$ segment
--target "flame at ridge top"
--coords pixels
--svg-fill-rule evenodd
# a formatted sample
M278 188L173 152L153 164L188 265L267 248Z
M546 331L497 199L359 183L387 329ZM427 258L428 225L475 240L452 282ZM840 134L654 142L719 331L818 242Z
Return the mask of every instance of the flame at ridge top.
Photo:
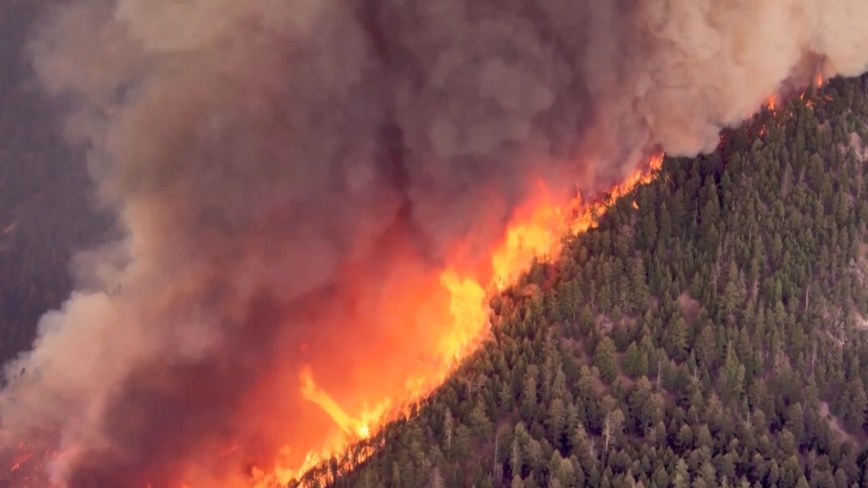
M726 1L711 11L696 2L541 1L533 2L264 2L137 0L73 0L54 6L26 44L35 73L48 95L61 95L70 111L66 136L91 150L98 203L116 216L123 238L87 255L81 271L88 286L78 289L59 311L44 316L35 350L9 366L13 387L0 392L0 429L11 437L72 454L48 465L58 485L177 488L180 480L193 488L250 486L251 463L285 476L277 467L308 467L317 453L342 452L365 424L372 434L390 415L369 423L361 415L389 397L398 412L409 396L430 392L453 363L469 354L485 329L485 296L509 285L535 258L557 255L557 232L539 233L560 218L568 231L592 227L598 208L574 212L568 203L528 201L528 174L601 187L599 178L629 175L636 160L622 156L656 143L683 157L716 148L720 129L737 125L772 91L813 80L813 68L827 76L859 74L866 69L865 44L865 1L840 0L748 5ZM302 393L299 373L305 364L312 368L308 392L343 418L344 430ZM510 252L481 271L472 270L481 249L495 255L503 241ZM478 231L463 260L452 261L451 246ZM500 232L520 201L529 203L529 212L513 218L514 238ZM125 292L111 298L90 291L123 281ZM409 258L395 240L412 241ZM242 446L224 458L220 454L232 443Z
M343 446L327 452L309 452L302 466L296 469L276 467L275 472L283 473L282 479L287 480L299 477L319 463L349 446L353 437L364 439L377 432L391 419L387 414L396 412L391 406L403 407L422 398L441 384L461 361L472 353L485 336L488 323L488 300L514 283L522 273L527 271L534 260L551 258L559 253L564 234L575 235L596 227L598 217L619 198L629 193L639 185L649 183L662 165L664 154L660 152L649 158L643 167L599 197L589 202L583 202L579 196L564 206L553 202L545 186L541 184L538 196L518 212L508 227L501 243L492 250L491 257L492 272L485 287L482 277L460 274L449 266L440 273L440 284L451 296L449 308L452 321L439 342L434 347L443 367L433 376L408 378L404 398L395 403L390 398L380 401L381 408L364 410L356 417L350 416L322 390L315 385L310 368L304 368L301 375L302 389L306 398L320 406L347 435ZM269 485L256 484L257 488L264 488Z
M782 101L784 105L790 97L786 97L779 93L775 93L766 98L763 104L764 107L771 112L775 112L782 108ZM803 86L801 91L796 93L799 99L804 99L807 88L813 87L815 89L821 89L828 81L820 71L813 76L812 82L807 82L808 87ZM813 102L808 101L810 106Z
M564 235L581 233L597 225L597 218L620 197L628 193L641 184L649 182L662 164L663 156L662 152L652 157L626 180L593 199L585 201L579 196L564 204L557 203L544 185L539 185L537 195L516 211L499 244L493 247L490 256L490 269L483 273L467 273L450 266L445 267L436 279L437 285L449 295L448 308L442 312L449 318L438 340L430 345L438 368L426 370L428 375L408 375L398 396L371 396L360 409L343 405L315 380L314 370L309 366L303 367L297 376L299 390L303 398L323 411L332 421L339 431L323 444L324 448L308 450L299 462L300 452L287 445L277 451L272 463L257 463L249 468L248 482L234 481L218 484L220 488L252 486L256 488L271 488L285 485L319 469L330 457L339 456L354 444L371 439L388 421L407 413L407 406L423 398L440 385L465 357L469 356L486 336L488 324L488 299L512 285L535 261L553 258L559 253ZM215 456L231 462L243 449L234 445L215 450ZM363 447L356 452L355 462L361 462L374 452L373 447ZM200 483L185 483L188 488L203 488ZM61 458L69 453L59 453L50 457ZM25 456L20 464L29 462Z
M319 407L335 422L341 433L337 441L330 441L327 447L307 451L302 461L293 458L288 447L278 452L271 467L251 467L251 480L257 488L269 488L287 483L317 468L330 457L341 454L354 442L369 439L408 405L435 390L462 359L471 354L484 335L488 318L488 297L510 286L537 259L551 258L559 252L563 234L578 234L596 226L597 219L616 199L653 178L653 173L662 166L663 153L650 157L646 169L634 172L627 179L596 199L584 202L580 196L563 205L553 202L545 186L541 186L537 195L515 213L499 245L491 250L491 273L473 274L447 266L434 281L451 297L444 313L452 319L441 338L432 345L439 370L426 376L409 375L404 383L404 391L393 397L368 397L370 407L355 408L333 398L326 389L315 383L312 368L304 368L298 376L302 397ZM358 462L374 451L366 447L357 458ZM770 98L773 107L777 100L776 96ZM28 463L25 457L18 465ZM250 486L246 483L230 486ZM219 488L231 488L222 484ZM197 484L191 488L202 488Z

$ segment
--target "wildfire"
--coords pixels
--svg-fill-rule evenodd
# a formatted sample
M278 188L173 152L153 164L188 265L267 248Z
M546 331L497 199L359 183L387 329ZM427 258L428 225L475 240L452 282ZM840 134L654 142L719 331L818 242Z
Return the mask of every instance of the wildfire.
M432 376L407 378L404 397L396 400L385 398L378 401L373 408L366 407L353 416L331 398L329 394L315 383L311 369L305 366L300 375L302 397L319 406L344 433L343 438L328 449L309 452L300 466L291 467L279 458L270 474L258 469L254 474L257 488L264 488L286 483L310 470L331 456L346 449L353 442L368 438L395 416L395 412L422 398L443 382L458 363L472 352L484 336L488 326L488 300L509 286L538 259L546 259L559 253L564 234L578 234L596 226L598 217L618 198L629 193L639 185L649 182L662 165L663 153L652 156L645 166L592 202L584 202L578 197L564 205L558 205L551 198L544 185L540 184L538 196L518 211L509 225L502 242L492 250L490 276L463 274L451 265L445 268L438 279L440 284L450 295L449 312L451 323L443 327L444 334L435 346L440 367Z
M33 453L32 451L26 451L24 445L19 443L19 450L24 451L20 455L15 458L9 472L13 472L19 469L26 461L32 457Z
M297 372L298 390L302 398L326 414L336 428L330 436L320 436L320 447L306 451L297 447L273 445L267 455L274 455L273 464L250 463L243 445L236 443L214 447L214 458L222 464L245 458L246 474L239 473L231 479L214 481L221 488L271 488L301 486L313 479L327 485L335 475L334 466L342 473L364 461L378 449L375 434L390 421L409 413L409 407L428 395L444 382L460 363L477 349L489 329L489 300L509 287L537 260L545 260L557 256L566 235L580 233L596 226L598 218L616 200L641 184L649 182L662 164L663 153L652 157L638 170L624 181L592 200L584 201L579 197L561 203L551 196L544 184L539 184L535 196L515 212L500 242L491 249L487 262L478 269L468 270L465 264L451 263L422 284L413 282L418 276L410 273L407 282L398 283L386 292L393 301L371 311L389 327L402 328L408 321L424 319L418 325L427 330L424 348L431 354L417 368L399 369L397 373L404 387L387 396L378 385L364 383L378 378L356 378L356 403L345 401L343 396L330 394L315 378L313 366L304 366ZM32 458L32 451L21 444L17 457L11 463L11 473L39 458L40 465L50 459L57 460L69 453L46 453ZM201 488L209 485L186 479L178 481L177 488ZM413 331L397 337L401 340L415 340ZM295 439L278 433L277 440ZM431 295L439 295L443 300L431 299ZM306 351L309 345L305 344L299 350ZM386 353L387 348L371 354ZM396 368L408 366L401 362ZM312 439L305 439L312 446Z
M781 109L779 95L777 94L773 94L767 98L763 104L771 113ZM814 88L818 89L823 87L826 81L822 73L817 73L812 80ZM804 100L805 95L804 91L798 95L800 99ZM806 103L810 106L814 105L812 101L808 100ZM812 83L808 83L809 86Z
M778 127L794 115L785 111L786 99L782 107L780 96L775 94L768 97L762 105L774 116L774 122ZM802 103L807 107L813 109L816 105L814 97L807 96L806 89L798 94L798 96L793 95L793 99L797 98ZM816 89L821 89L827 81L821 73L817 73L814 77L812 81L807 88L811 85ZM757 127L757 136L761 138L765 137L768 132L768 128L764 124ZM821 96L822 101L831 101L833 98L829 93Z
M305 367L300 374L300 378L302 385L301 391L305 399L314 403L324 410L347 435L363 439L368 438L371 433L371 422L375 421L382 417L391 404L390 399L386 398L375 408L370 410L366 408L361 414L359 418L353 418L346 414L342 408L323 390L316 385L310 368Z

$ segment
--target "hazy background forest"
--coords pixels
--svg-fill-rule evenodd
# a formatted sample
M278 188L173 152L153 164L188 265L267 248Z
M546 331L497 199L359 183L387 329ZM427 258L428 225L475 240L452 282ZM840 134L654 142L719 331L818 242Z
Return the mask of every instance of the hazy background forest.
M5 361L20 351L29 349L36 332L35 323L46 310L58 307L72 289L69 268L72 254L77 250L84 250L100 239L108 229L106 217L99 217L89 202L87 189L90 185L82 151L71 150L62 137L58 112L39 90L28 60L22 51L29 29L41 2L35 1L13 1L0 4L0 125L0 278L0 360Z

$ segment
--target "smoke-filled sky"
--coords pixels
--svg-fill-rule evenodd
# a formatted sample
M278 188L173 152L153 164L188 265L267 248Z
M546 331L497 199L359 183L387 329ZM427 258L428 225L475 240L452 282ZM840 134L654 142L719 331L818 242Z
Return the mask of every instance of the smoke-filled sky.
M102 205L114 211L126 238L79 256L74 270L81 284L60 310L44 315L33 350L5 368L9 385L0 395L0 429L10 439L45 444L69 454L47 467L54 485L65 488L166 486L183 476L212 481L232 477L208 454L237 443L252 458L267 456L290 438L304 448L316 447L329 423L315 419L297 391L297 370L306 363L338 393L375 377L388 384L393 370L416 360L437 322L412 308L443 305L427 280L454 258L456 244L465 244L460 266L474 267L499 237L513 209L532 196L539 178L555 192L605 188L634 170L642 155L660 144L670 153L689 155L715 147L720 128L738 123L778 90L808 81L815 73L857 75L868 69L868 3L860 0L269 0L71 0L50 8L36 25L27 51L46 93L72 107L64 115L69 143L90 146L89 166ZM377 320L386 309L401 319L397 324ZM407 283L418 285L417 301L411 301Z

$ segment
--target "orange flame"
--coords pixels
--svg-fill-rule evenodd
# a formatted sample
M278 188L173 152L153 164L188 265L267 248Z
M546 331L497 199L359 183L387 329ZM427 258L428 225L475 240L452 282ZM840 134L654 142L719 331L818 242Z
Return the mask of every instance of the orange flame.
M364 409L361 413L359 418L350 417L327 393L316 385L310 368L306 367L302 370L300 377L302 385L301 390L304 398L316 404L325 411L346 434L361 439L369 438L371 431L370 423L381 418L391 404L390 398L383 399L374 409Z
M417 296L441 292L444 298L442 303L418 302L432 308L430 320L424 324L434 329L428 346L434 364L414 371L403 372L404 390L391 396L366 392L368 402L356 405L342 404L315 380L313 368L305 366L298 373L298 388L302 397L327 415L339 431L324 441L320 448L295 453L288 445L277 450L271 465L249 465L244 477L203 484L179 479L176 487L201 488L205 486L271 488L282 487L307 475L326 485L336 473L322 466L332 458L352 451L352 462L356 465L375 453L374 435L390 421L408 413L408 407L426 396L443 383L461 362L475 351L490 329L488 300L510 286L538 260L546 260L559 255L565 236L581 233L596 226L600 215L619 198L630 193L639 185L650 182L662 165L663 153L652 157L642 168L596 199L586 202L579 197L562 204L554 200L542 183L536 196L515 212L499 244L491 248L489 261L479 270L470 271L454 262L445 266L431 285L435 290L410 283L398 285L396 302L384 311L401 323L408 307L417 307ZM244 449L237 444L215 446L215 458L221 463L229 462L229 456L244 456ZM28 459L24 457L14 464L13 470ZM427 314L413 309L413 314Z
M793 113L786 113L785 117L780 116L785 112L786 105L781 106L781 101L778 94L773 94L767 98L763 104L774 116L774 121L777 126L781 126L786 121L793 117ZM806 107L813 109L816 104L814 97L806 97L806 89L812 86L818 89L822 88L827 81L824 77L822 73L817 73L805 89L799 93L797 97L793 94L792 99L798 98L799 101L803 102ZM761 138L765 136L768 132L768 128L763 125L757 129L757 135ZM821 100L828 101L834 100L830 94L823 94ZM753 114L750 118L757 114Z
M494 293L502 291L509 286L538 259L551 258L561 251L562 238L567 234L578 234L596 226L598 217L619 198L629 193L639 185L650 182L662 165L663 157L662 152L649 159L647 165L607 192L601 198L586 204L579 197L563 206L553 203L544 185L540 185L539 196L518 211L508 227L502 242L492 250L490 279L470 274L462 275L454 266L448 266L440 275L440 285L450 294L449 312L453 320L435 347L443 368L431 377L408 378L406 396L395 403L389 398L380 400L375 408L365 408L355 416L349 414L315 383L310 368L304 368L300 376L302 393L305 398L319 406L346 435L331 448L316 452L309 452L300 466L290 468L278 460L272 473L258 472L256 488L266 488L276 482L284 483L297 478L334 454L347 448L353 441L368 438L395 416L393 406L401 408L427 395L442 382L459 362L473 352L484 336L488 326L488 301Z
M9 472L13 472L19 469L26 461L32 457L33 453L31 452L27 452L15 458Z

